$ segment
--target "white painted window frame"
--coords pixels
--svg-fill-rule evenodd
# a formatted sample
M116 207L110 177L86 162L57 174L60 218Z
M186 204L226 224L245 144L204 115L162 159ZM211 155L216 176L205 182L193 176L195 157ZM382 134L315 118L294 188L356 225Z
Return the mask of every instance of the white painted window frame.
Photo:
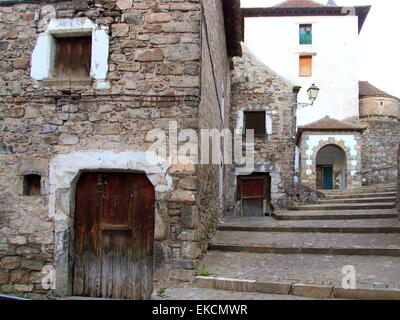
M39 34L35 48L32 54L31 63L31 77L37 81L57 79L52 78L55 59L55 46L56 42L54 36L76 36L91 35L92 39L92 50L91 63L90 78L95 80L95 87L99 89L109 88L109 84L105 81L107 76L108 68L109 46L109 35L88 18L76 18L72 19L51 19L44 33Z

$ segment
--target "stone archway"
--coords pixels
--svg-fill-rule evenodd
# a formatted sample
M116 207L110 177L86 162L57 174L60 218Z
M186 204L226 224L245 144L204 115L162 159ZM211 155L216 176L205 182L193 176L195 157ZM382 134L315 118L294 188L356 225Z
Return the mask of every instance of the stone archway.
M316 156L315 164L316 166L316 189L346 189L346 179L347 157L345 151L340 147L331 143L320 148Z
M301 155L301 182L306 185L312 188L316 187L317 174L316 167L317 153L323 148L329 145L333 145L341 148L346 156L346 165L345 184L346 188L355 188L361 186L361 138L358 134L336 133L330 134L318 133L320 132L306 135L303 135Z
M170 166L165 160L150 152L89 152L82 151L67 154L57 155L50 163L49 173L50 177L49 181L50 187L49 212L49 217L54 219L55 233L55 248L56 294L62 296L70 295L72 292L72 284L71 255L73 250L74 208L74 196L77 182L82 173L86 171L120 171L146 174L148 178L155 188L156 196L155 229L162 229L164 224L169 223L158 211L159 204L166 198L166 194L173 189L173 182L168 173Z

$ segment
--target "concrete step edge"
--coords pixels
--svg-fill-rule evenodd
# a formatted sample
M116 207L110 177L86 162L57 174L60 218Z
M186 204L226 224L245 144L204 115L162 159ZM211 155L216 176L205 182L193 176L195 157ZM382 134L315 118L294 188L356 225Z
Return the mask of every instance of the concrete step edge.
M260 232L277 232L300 233L308 232L313 233L356 233L387 234L400 233L400 227L335 227L310 227L274 226L270 227L258 226L241 226L225 224L217 226L217 230L222 231L237 231Z
M391 197L371 198L359 198L339 199L324 199L318 200L318 204L338 204L343 203L347 204L356 203L365 204L382 203L384 202L393 203L396 201L396 197Z
M369 198L381 198L392 197L396 197L397 193L395 192L388 192L384 193L373 193L361 194L341 195L325 195L325 198L320 200L342 200L358 198L362 199Z
M354 289L346 289L332 285L333 286L326 286L314 284L307 284L285 281L264 281L237 279L211 276L210 277L196 276L194 282L195 285L201 288L223 290L237 292L252 292L268 294L289 295L318 299L344 299L367 300L400 300L400 289L358 288Z
M398 214L395 213L391 214L390 213L384 214L356 214L352 215L346 214L317 214L313 215L309 214L289 215L272 213L272 217L275 219L281 221L292 221L323 220L352 220L375 219L392 219L398 218Z
M334 255L361 256L377 256L400 257L400 248L348 248L342 247L344 248L312 247L291 247L279 246L257 245L235 245L223 243L213 243L209 246L208 250L231 252L243 252L265 254L311 254Z
M395 192L397 191L397 187L389 187L391 188L373 189L356 190L336 191L329 191L323 190L325 191L319 191L326 195L347 195L358 194L377 193Z
M325 211L334 210L358 210L362 209L366 210L381 209L393 209L395 208L395 204L394 202L392 203L373 203L367 204L363 203L362 205L358 204L337 205L333 204L323 204L309 205L289 208L289 211L316 211L327 210Z

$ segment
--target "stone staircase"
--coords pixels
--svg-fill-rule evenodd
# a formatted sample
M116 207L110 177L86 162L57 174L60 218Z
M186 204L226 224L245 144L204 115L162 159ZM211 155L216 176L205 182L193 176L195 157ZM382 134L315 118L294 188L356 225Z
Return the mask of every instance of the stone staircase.
M211 276L198 276L195 280L195 287L242 292L250 292L322 299L400 299L400 222L395 208L396 188L395 184L384 184L350 190L325 192L326 197L317 204L305 205L274 213L272 217L253 218L227 217L219 224L217 232L202 263ZM341 285L345 274L341 272L345 266L354 266L356 273L356 289L347 290Z

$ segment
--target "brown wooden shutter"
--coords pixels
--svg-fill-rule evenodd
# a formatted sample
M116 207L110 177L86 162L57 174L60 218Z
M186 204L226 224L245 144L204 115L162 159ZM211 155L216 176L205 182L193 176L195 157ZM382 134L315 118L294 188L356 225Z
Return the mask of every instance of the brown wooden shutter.
M312 56L300 56L299 63L299 73L301 77L308 77L312 76Z
M71 38L57 38L56 41L55 68L55 77L61 79L85 79L90 77L91 59L91 37L75 37Z

